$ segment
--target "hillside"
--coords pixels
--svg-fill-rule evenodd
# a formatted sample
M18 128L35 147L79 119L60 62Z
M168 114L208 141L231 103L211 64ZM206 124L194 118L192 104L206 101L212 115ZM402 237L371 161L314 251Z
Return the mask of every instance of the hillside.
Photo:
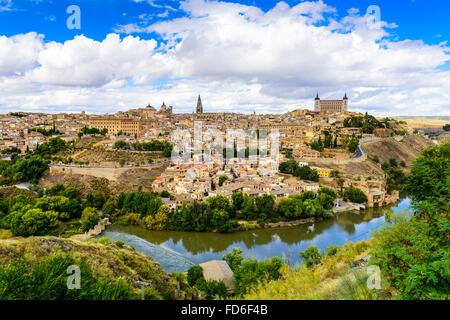
M105 178L85 175L73 174L67 174L60 172L50 172L50 170L46 171L39 181L39 185L44 188L50 188L56 184L61 183L66 186L75 185L79 189L82 196L84 196L95 191L103 191L105 194L114 196L126 190L129 191L137 190L141 186L143 191L151 191L151 185L155 178L157 177L165 170L166 166L160 166L162 167L146 168L132 168L124 171L117 179L117 181L111 181ZM106 171L111 169L102 169Z
M370 157L377 155L382 163L387 161L391 158L395 158L399 162L403 160L406 162L406 170L408 171L413 161L417 158L421 151L427 147L434 145L432 141L422 136L416 135L411 135L403 138L399 141L393 138L391 138L376 142L363 144L362 147L363 151Z
M136 298L140 298L140 287L134 282L143 281L151 283L151 288L146 289L146 298L161 299L196 299L198 296L196 291L191 289L187 284L178 281L176 277L165 273L159 264L155 262L150 258L138 253L128 246L120 247L113 243L102 244L94 238L89 241L51 237L32 237L28 238L15 238L7 240L0 240L0 268L8 265L13 261L22 259L29 269L47 258L55 257L61 254L69 254L77 261L84 260L91 268L93 276L111 281L121 278L134 288Z

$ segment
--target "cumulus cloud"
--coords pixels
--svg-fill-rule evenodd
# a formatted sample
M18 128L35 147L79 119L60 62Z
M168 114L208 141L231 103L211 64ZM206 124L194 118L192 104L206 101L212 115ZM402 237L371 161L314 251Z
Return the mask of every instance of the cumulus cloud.
M77 36L73 39L62 44L54 42L48 43L40 53L37 60L40 66L29 72L28 76L32 81L45 84L84 86L102 86L116 79L133 79L134 83L139 83L141 77L147 77L147 74L151 69L154 77L158 76L157 68L154 64L155 60L151 58L157 44L155 40L142 40L137 37L125 37L122 41L118 34L110 34L101 43L82 36Z
M18 35L10 37L0 36L0 76L9 76L18 75L35 67L39 53L43 50L43 36L35 33L29 33L24 35Z
M281 1L266 13L257 7L228 2L195 0L187 0L180 3L179 9L185 13L182 17L153 23L151 19L141 19L140 23L117 26L116 32L128 35L122 39L118 34L110 34L101 43L80 35L64 43L44 43L43 36L33 34L0 38L0 76L19 77L16 81L23 81L26 89L34 85L41 86L21 103L13 97L0 97L0 104L7 106L11 104L44 106L52 91L63 100L51 99L54 108L67 108L71 105L95 111L102 110L109 111L115 108L135 107L150 102L155 104L170 101L178 111L189 111L194 105L196 95L201 92L210 111L227 110L240 110L244 112L284 112L300 107L312 108L312 99L318 90L323 98L341 98L345 90L350 98L350 108L359 111L371 111L377 114L450 114L450 72L438 69L450 59L449 50L445 43L430 46L419 40L394 40L390 33L391 28L398 27L392 22L380 21L380 28L372 28L368 15L349 8L347 17L338 18L336 9L321 1L306 1L292 7ZM135 33L157 33L163 41L140 39ZM8 78L0 84L0 90L13 83ZM12 52L19 52L18 57L10 57ZM152 1L146 1L152 5L161 6ZM33 41L23 42L22 37Z

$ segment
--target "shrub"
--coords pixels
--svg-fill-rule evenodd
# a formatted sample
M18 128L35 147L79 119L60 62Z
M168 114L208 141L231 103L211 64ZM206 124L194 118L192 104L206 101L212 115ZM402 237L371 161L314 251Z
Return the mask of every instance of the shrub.
M120 240L119 240L115 242L115 245L119 247L119 248L123 248L125 244L126 243Z
M231 250L233 251L226 254L221 258L226 261L230 267L233 272L237 270L240 267L243 260L242 254L243 252L241 248L234 248Z
M137 298L130 285L123 280L112 281L94 277L89 265L83 261L78 261L68 254L60 254L56 256L45 258L34 266L29 267L22 261L13 260L8 266L0 269L0 300L129 300ZM81 277L80 289L76 290L70 290L67 285L68 275L67 270L70 265L76 265L80 267Z
M205 293L207 299L222 298L226 298L230 295L229 294L226 287L224 283L220 281L212 280L207 281L202 278L198 279L195 285L199 290Z
M14 236L33 236L44 235L57 226L58 213L54 211L44 211L38 208L35 208L27 210L25 206L22 210L13 212L7 217L7 221L9 221L9 226Z
M130 213L120 217L119 221L124 222L128 225L140 225L142 224L142 220L141 220L139 215L135 213Z
M377 300L382 298L382 291L377 289L369 289L367 282L369 278L369 274L361 270L357 270L343 277L338 287L338 294L342 299L347 300Z
M364 203L368 201L367 197L361 189L352 187L350 187L345 190L344 196L352 202L357 203Z
M201 267L197 265L190 267L187 274L187 279L188 283L191 287L195 285L199 279L203 279L203 271L202 267Z
M307 267L311 267L315 265L320 264L322 257L317 247L318 246L309 246L306 250L299 253L300 258L304 259L305 262Z
M100 220L100 217L98 213L96 208L88 207L83 210L81 218L81 225L82 229L84 232L88 231L96 226Z

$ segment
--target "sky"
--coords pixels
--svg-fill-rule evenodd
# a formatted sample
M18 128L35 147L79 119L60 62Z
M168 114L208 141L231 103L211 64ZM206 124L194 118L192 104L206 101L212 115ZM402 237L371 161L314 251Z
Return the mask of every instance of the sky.
M282 113L301 108L312 109L317 91L322 99L341 99L347 93L350 111L368 112L377 116L450 116L450 19L450 0L349 0L285 1L251 0L230 1L184 0L0 0L0 113L15 111L59 113L64 112L112 113L150 105L158 108L164 103L173 106L175 112L194 112L198 95L201 94L205 112Z

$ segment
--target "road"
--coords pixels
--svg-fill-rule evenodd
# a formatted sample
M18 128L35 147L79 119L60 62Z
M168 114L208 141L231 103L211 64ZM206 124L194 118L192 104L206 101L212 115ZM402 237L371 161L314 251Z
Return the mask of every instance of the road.
M356 155L352 157L352 159L356 159L362 157L364 154L363 150L361 149L361 145L367 143L369 143L377 141L385 140L393 138L395 139L398 138L402 138L410 135L406 135L404 136L398 136L383 138L375 138L363 141L359 143L356 151Z

